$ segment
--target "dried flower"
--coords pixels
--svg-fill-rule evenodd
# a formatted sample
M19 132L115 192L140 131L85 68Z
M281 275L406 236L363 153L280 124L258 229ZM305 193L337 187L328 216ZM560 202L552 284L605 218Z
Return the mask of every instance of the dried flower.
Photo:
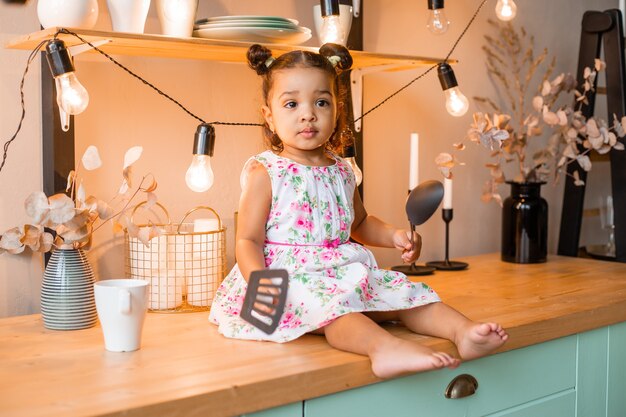
M154 225L136 227L125 214L131 207L132 200L142 191L146 196L146 208L157 202L154 192L158 185L151 174L145 175L135 190L131 190L131 167L140 158L143 149L137 145L126 152L124 160L122 184L115 199L122 208L116 212L110 204L93 196L86 197L85 187L74 170L68 176L66 191L69 195L61 193L48 197L41 191L32 192L25 202L25 210L34 223L8 229L0 238L0 253L20 254L27 247L36 252L47 252L54 248L90 248L92 233L111 219L114 230L120 231L126 228L131 236L140 238L143 243L148 245L149 240L160 233ZM98 169L102 164L97 148L89 145L81 160L82 167L88 171Z
M483 188L482 200L503 203L497 187L508 180L502 168L504 164L514 161L518 162L518 171L512 180L518 182L542 182L552 178L556 180L559 174L565 172L568 165L575 161L585 171L591 170L590 150L603 154L613 149L624 150L624 144L617 139L626 136L626 116L619 120L614 114L612 126L602 119L591 117L586 119L581 110L588 102L588 94L594 91L597 74L605 68L605 63L596 58L593 68L585 68L583 84L576 90L576 82L572 74L561 74L551 78L555 63L554 57L549 64L543 65L549 53L546 48L536 57L534 53L534 38L528 36L522 27L519 32L509 23L490 22L498 32L498 37L485 36L487 43L483 48L487 58L487 71L509 103L505 112L493 100L483 97L474 97L479 106L488 105L494 113L476 112L465 139L483 146L490 151L490 157L496 161L486 164L492 176ZM442 153L435 161L444 176L449 177L457 159L447 153ZM540 68L546 68L536 93L528 105L527 100L531 83ZM569 104L559 105L558 100L562 92L573 93L574 109ZM584 185L578 171L573 171L572 177L576 185ZM456 150L463 150L465 146L462 141L453 145ZM530 145L537 149L530 158L528 154Z

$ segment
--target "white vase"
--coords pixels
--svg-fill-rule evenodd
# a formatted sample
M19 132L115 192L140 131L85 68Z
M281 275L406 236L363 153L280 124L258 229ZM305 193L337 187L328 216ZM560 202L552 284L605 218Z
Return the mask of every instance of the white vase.
M192 33L198 5L198 0L156 0L156 5L158 17L162 28L162 34L170 36L183 37L190 37Z
M97 0L38 0L37 9L37 13L40 23L44 28L55 27L78 28L90 29L95 25L98 15L98 4Z
M135 33L143 33L147 16L150 6L150 0L107 0L107 4L112 24L113 31Z

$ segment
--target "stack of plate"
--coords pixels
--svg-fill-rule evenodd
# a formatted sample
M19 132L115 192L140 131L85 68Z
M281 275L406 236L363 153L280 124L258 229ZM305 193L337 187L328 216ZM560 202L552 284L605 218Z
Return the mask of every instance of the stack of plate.
M54 251L45 269L41 292L41 307L44 326L49 329L62 330L73 330L93 327L97 321L97 314L94 296L94 289L95 277L82 250L58 250Z
M193 36L202 38L237 41L265 43L276 43L296 45L304 42L311 38L311 30L305 27L298 26L299 21L275 16L264 16L240 15L238 16L229 16L213 17L199 20L194 27Z

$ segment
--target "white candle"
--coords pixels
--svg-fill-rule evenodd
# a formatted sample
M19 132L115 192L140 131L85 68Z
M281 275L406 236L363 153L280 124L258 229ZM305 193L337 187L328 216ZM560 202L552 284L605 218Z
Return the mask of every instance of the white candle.
M446 209L451 209L452 207L452 179L448 178L444 178L444 187L443 208Z
M167 271L166 275L158 275L149 277L150 286L149 299L149 308L152 310L161 310L178 308L182 305L183 297L183 288L184 276L182 271Z
M409 178L409 190L413 190L418 184L418 167L419 159L418 161L419 143L419 138L417 133L411 133L410 138L410 155Z
M219 279L221 246L219 230L219 220L208 218L194 220L194 233L201 233L193 236L193 254L190 273L186 278L187 301L190 305L206 307L211 305L214 295L213 290Z
M200 232L205 232L214 231L218 230L219 226L219 219L201 218L194 220L194 227L193 231L197 233Z

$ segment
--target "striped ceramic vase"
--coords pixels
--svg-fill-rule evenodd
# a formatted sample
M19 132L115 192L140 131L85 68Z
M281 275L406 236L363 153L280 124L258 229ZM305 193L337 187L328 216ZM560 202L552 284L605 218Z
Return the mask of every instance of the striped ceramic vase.
M92 327L97 323L97 316L94 295L94 289L95 277L89 262L81 249L58 249L53 252L45 269L41 292L41 309L44 326L49 329L60 330L74 330Z

